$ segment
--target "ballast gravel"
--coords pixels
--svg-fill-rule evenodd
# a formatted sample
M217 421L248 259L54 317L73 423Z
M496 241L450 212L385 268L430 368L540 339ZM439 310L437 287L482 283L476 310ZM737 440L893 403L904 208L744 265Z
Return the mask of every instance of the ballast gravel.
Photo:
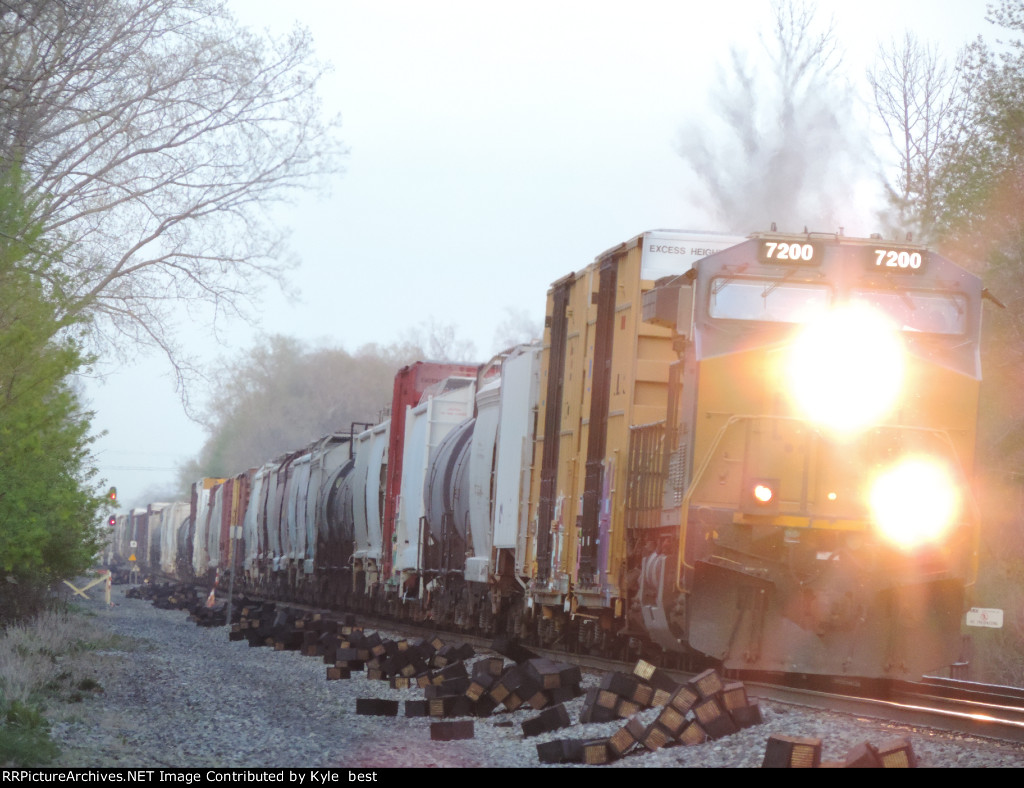
M79 601L93 612L96 628L128 638L125 650L95 653L96 678L103 688L53 725L52 736L62 751L56 767L196 768L201 767L300 768L516 768L549 767L538 760L537 744L563 738L600 738L612 735L624 722L578 724L583 698L566 703L573 726L525 739L521 724L538 713L527 709L474 720L474 738L454 741L431 741L430 718L403 716L405 700L423 700L422 689L399 690L355 672L350 680L327 681L323 660L228 640L226 628L200 628L182 611L157 609L145 600L125 597L126 586L114 586L111 609L101 600ZM842 761L851 749L866 740L876 745L896 737L908 737L922 768L1024 767L1024 746L907 727L847 715L761 701L763 724L705 744L636 752L604 766L570 765L555 768L760 768L770 734L821 738L824 761ZM356 715L356 699L379 698L400 701L398 717ZM644 723L658 715L655 708L640 714ZM593 675L584 677L584 689L600 681Z

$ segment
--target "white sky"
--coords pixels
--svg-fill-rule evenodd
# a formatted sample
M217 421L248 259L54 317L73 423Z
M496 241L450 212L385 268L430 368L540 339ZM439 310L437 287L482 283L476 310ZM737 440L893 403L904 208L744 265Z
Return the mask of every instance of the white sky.
M314 31L319 57L335 66L322 91L327 113L342 113L344 142L350 147L346 173L332 184L332 195L281 212L281 220L293 229L293 250L302 263L292 280L301 297L293 302L268 291L257 327L231 326L227 345L212 348L205 330L183 338L212 363L253 346L259 333L280 333L353 350L368 342L390 343L429 318L456 325L461 339L474 342L481 362L493 352L494 332L509 308L526 310L540 322L549 283L589 263L597 254L650 228L717 230L688 199L688 172L673 146L681 125L712 112L708 94L731 46L752 47L771 19L767 0L618 0L522 0L502 4L477 0L231 0L239 20L250 26L281 34L297 20ZM165 360L146 357L89 387L95 432L108 431L95 445L101 476L118 487L122 504L140 504L173 485L176 465L197 454L206 435L182 413ZM995 30L984 21L984 3L959 0L821 0L819 18L835 15L851 79L859 82L877 47L908 30L941 46L948 56L979 33L991 40ZM874 206L860 199L844 222L846 235L871 233Z

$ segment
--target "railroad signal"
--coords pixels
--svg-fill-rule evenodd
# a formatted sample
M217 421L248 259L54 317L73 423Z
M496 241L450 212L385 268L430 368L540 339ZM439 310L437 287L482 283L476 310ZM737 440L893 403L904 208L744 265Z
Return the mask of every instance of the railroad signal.
M108 499L113 502L117 502L117 491L115 486L110 486L108 493Z

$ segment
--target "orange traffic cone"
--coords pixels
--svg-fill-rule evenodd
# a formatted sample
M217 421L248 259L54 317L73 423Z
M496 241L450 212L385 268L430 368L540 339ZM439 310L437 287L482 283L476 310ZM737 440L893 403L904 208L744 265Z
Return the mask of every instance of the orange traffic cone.
M206 601L206 607L211 608L215 606L215 589L211 589L210 593Z

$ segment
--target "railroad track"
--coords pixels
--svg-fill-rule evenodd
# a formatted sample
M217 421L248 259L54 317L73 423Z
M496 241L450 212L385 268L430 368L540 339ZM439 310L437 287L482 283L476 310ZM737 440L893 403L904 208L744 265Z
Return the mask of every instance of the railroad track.
M730 674L729 678L742 680L751 699L835 712L882 721L1014 743L1024 743L1024 689L928 676L920 682L889 682L881 696L869 696L864 688L852 688L849 692L799 687L762 679ZM493 653L494 639L389 619L359 614L360 625L368 629L391 633L408 638L426 638L438 634L470 644L479 653ZM529 649L539 655L578 664L583 671L597 673L612 671L631 672L635 664L602 657L528 645ZM276 602L283 608L307 612L317 612L327 616L338 613L307 604ZM681 683L692 677L693 673L662 668Z

